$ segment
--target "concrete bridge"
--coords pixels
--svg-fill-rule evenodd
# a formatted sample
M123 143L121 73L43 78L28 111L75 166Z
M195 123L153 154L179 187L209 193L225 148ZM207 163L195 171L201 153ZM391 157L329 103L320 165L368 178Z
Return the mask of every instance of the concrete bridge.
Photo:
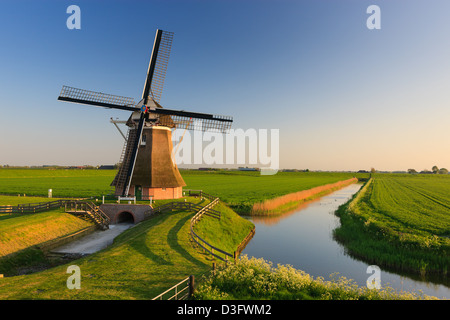
M153 210L151 206L147 205L131 204L100 204L100 209L110 218L111 224L115 224L127 221L131 221L136 224L144 220L153 214Z

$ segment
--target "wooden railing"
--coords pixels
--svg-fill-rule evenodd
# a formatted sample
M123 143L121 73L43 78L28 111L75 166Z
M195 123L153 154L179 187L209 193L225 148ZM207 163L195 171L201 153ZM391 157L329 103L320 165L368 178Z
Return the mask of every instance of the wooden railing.
M92 218L95 223L103 229L107 229L109 227L110 221L109 217L97 206L91 202L86 201L68 200L55 200L55 201L35 203L21 204L14 206L0 206L0 213L36 213L45 211L57 208L65 207L66 212L70 211L75 212L79 211L81 213L86 214Z
M19 204L15 206L0 206L0 213L34 213L41 212L56 208L59 208L63 206L65 200L55 200L55 201L35 203L21 204Z
M215 205L219 203L219 198L213 196L203 192L200 190L185 190L185 195L194 196L199 196L210 199L214 199L210 203L205 206L203 206L189 202L171 202L152 209L153 213L159 213L171 210L194 210L198 212L191 218L190 225L190 231L191 239L200 247L213 256L227 263L232 260L235 261L243 249L253 236L254 234L254 228L249 234L240 244L235 252L231 253L226 251L211 244L196 233L194 227L202 218L204 215L219 219L222 217L220 211L212 209Z
M151 300L183 300L188 298L191 297L194 291L194 275L192 275L184 279L172 287L155 297ZM173 294L170 296L165 298L164 296L168 294Z
M212 207L219 203L219 198L215 198L210 203L203 207L197 204L186 202L171 202L154 209L160 212L167 210L174 210L179 208L184 209L198 209L197 213L191 218L190 225L190 232L191 238L195 243L213 256L227 263L231 261L231 259L235 262L240 253L251 239L255 232L255 227L251 231L232 254L226 251L212 245L202 238L194 231L194 227L201 219L203 215L208 215L220 219L220 212L212 209ZM192 275L152 299L155 300L179 300L188 298L194 293L194 277ZM187 194L191 196L196 192L194 196L213 197L204 193L199 190L188 190L193 192ZM166 299L164 296L172 292L174 294ZM184 284L186 285L180 290L180 287ZM188 289L189 293L183 293ZM186 283L190 283L187 286Z
M197 190L187 189L182 191L185 196L197 196L206 198L212 201L218 197L216 197L214 196L204 192L201 190Z
M75 213L80 213L89 216L100 228L104 230L109 228L110 218L97 206L93 203L88 201L79 201L67 200L64 204L66 212Z
M221 215L220 211L215 210L210 208L212 207L210 206L206 206L204 207L199 204L197 204L189 202L171 202L154 208L149 210L149 212L157 213L166 212L164 211L182 210L199 211L203 209L205 209L206 210L202 212L206 215L211 216L215 218L219 218L220 220ZM207 207L206 209L204 208Z
M219 202L219 198L215 198L214 200L200 210L191 218L190 225L190 234L192 239L195 243L213 256L227 263L231 259L236 260L237 256L237 251L232 254L215 246L214 246L201 237L194 231L194 227L201 219L203 215L207 215L211 216L208 211Z

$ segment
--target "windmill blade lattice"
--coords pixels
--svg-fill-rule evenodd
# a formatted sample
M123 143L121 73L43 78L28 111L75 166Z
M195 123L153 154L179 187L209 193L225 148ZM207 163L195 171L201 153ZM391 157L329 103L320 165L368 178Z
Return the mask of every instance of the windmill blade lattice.
M186 130L193 130L213 132L222 133L227 133L230 129L232 125L232 120L228 116L225 120L216 117L224 117L226 116L213 116L213 118L208 118L208 119L177 115L172 115L170 116L161 116L159 120L159 125L170 127L177 127L182 128Z
M194 130L227 133L230 129L233 121L233 117L163 108L160 103L166 73L170 55L174 33L157 29L141 99L137 104L133 98L108 94L65 86L61 90L58 100L120 110L132 111L126 124L129 128L121 159L121 165L118 172L111 185L115 187L115 194L125 196L138 193L145 189L147 196L170 197L178 198L182 196L182 187L186 185L168 151L171 147L171 132L168 128L182 128L186 130Z
M151 95L155 101L160 102L164 83L167 67L169 60L170 54L173 38L174 32L162 31L161 39L160 41L158 53L156 60L155 68L152 80L150 92Z
M135 106L134 108L135 103L133 98L114 95L97 92L65 86L63 86L59 96L58 100L77 103L97 106L109 108L119 109L129 111L134 111L138 110Z

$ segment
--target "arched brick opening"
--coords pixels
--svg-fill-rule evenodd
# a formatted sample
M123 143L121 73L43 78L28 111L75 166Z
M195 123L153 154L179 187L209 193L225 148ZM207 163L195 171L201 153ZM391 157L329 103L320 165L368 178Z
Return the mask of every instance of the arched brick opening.
M124 211L120 212L116 215L115 220L116 223L135 223L135 218L133 214L131 212L127 211Z

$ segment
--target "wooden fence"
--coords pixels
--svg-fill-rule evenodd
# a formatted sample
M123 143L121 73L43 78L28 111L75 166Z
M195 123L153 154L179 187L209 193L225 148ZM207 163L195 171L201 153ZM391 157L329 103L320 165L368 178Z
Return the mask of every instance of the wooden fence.
M182 300L190 298L194 292L194 287L195 279L194 275L192 275L184 279L172 287L155 297L151 300ZM168 297L163 297L166 295L171 295Z
M213 197L210 195L204 193L200 190L187 190L189 196L201 196L210 198L214 198L209 204L203 207L199 205L187 202L169 203L156 208L153 210L158 210L157 213L167 210L181 209L198 210L196 214L191 218L190 225L190 232L191 238L196 244L214 257L227 263L231 261L236 262L236 259L254 235L255 233L255 228L253 228L247 236L239 245L236 250L232 254L226 251L212 245L202 238L194 231L194 227L201 219L204 214L219 219L221 219L220 212L212 209L212 207L219 203L219 198ZM151 300L178 300L190 298L194 291L194 276L191 275L172 287L168 289ZM165 299L163 296L173 294Z
M190 220L190 234L192 239L195 243L213 256L223 261L228 261L229 258L236 260L236 252L232 254L212 245L201 237L194 231L194 227L197 222L201 220L204 215L212 217L212 218L221 219L221 212L211 208L219 203L219 198L215 197L210 203L205 206L203 206L189 202L170 202L152 209L153 214L167 211L180 210L185 210L198 211ZM210 198L214 198L211 195L204 193L200 190L187 190L190 196L200 196Z
M18 206L0 206L0 213L32 213L41 212L56 208L60 208L60 207L64 206L64 204L65 200L55 200L55 201L35 203L21 204L16 205Z
M203 197L208 199L212 201L216 199L217 197L214 196L204 192L202 190L198 190L186 189L187 190L183 190L183 195L186 196Z
M155 213L159 213L171 210L171 211L176 210L181 210L200 211L206 207L201 206L201 205L189 202L171 202L154 208L148 211L151 211ZM208 207L204 213L205 214L210 216L215 217L220 219L221 215L220 211L214 210L210 208L212 207Z
M203 215L208 215L220 219L220 217L210 215L208 211L220 201L218 197L211 202L200 210L191 218L190 225L190 234L192 239L195 243L213 256L223 261L228 262L229 257L234 260L236 259L236 251L232 254L219 248L214 246L202 238L194 231L194 227L201 219Z
M110 218L97 206L93 203L88 201L80 201L68 200L64 202L65 212L73 213L75 214L80 213L84 215L88 215L101 229L105 230L109 228Z
M0 206L0 213L21 213L26 214L31 213L35 213L47 211L53 209L64 207L66 212L71 210L78 211L82 213L86 214L92 218L97 225L104 229L109 226L110 220L108 216L103 212L95 205L91 202L86 201L66 200L55 200L55 201L35 203L21 204L14 206Z

